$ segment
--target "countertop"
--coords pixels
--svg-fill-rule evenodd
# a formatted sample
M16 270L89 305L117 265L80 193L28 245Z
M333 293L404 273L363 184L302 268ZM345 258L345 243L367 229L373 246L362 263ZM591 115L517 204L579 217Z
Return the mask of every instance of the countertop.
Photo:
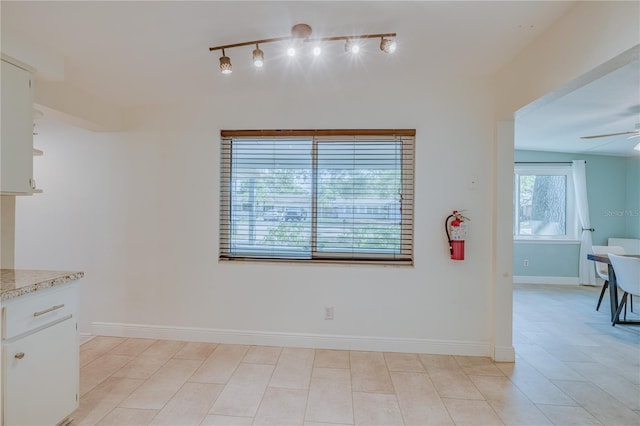
M78 280L84 276L84 272L76 271L56 271L34 270L10 269L0 269L0 303L20 296L58 286L68 282Z

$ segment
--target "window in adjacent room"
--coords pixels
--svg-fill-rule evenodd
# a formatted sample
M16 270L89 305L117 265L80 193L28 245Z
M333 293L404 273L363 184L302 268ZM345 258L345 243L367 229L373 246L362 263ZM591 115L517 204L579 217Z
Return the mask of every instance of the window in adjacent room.
M222 131L220 229L220 259L279 259L311 261L412 263L413 237L414 130L318 131Z
M515 167L514 198L514 238L519 239L562 240L569 240L577 238L576 228L577 224L574 206L574 189L570 164L536 164L516 163Z

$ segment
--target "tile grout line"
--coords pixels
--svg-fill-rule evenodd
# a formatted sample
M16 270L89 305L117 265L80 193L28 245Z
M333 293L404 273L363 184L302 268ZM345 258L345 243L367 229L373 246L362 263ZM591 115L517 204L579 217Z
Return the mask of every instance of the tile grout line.
M121 407L120 404L126 400L136 390L146 383L154 376L168 363L172 360L174 355L178 353L180 350L179 348L171 357L167 359L167 361L160 366L153 374L147 378L134 390L126 397L122 399L119 404L110 411L112 412L117 408L121 408L128 409L125 407ZM175 395L179 390L178 390L164 403L162 408L158 409L151 421L155 418ZM145 351L154 344L160 340L156 339L155 338L155 342L148 346ZM134 360L144 353L143 351L135 357ZM183 342L181 348L185 346L186 342ZM184 384L179 388L181 389ZM122 367L123 369L126 365Z
M119 409L119 404L123 401L125 400L134 392L146 382L146 380L144 380L140 382L138 386L137 386L133 389L125 396L112 408L99 419L96 423L97 424L99 423L118 407Z
M568 398L575 402L579 406L581 406L575 399L568 395L547 377L534 366L524 359L520 360L525 362L533 369L539 374L560 392ZM533 403L537 405L534 401L530 399L529 395L523 390L518 385L518 384L512 381L511 377L507 377L513 385L529 399ZM562 404L557 406L567 406ZM546 403L541 405L547 405Z
M251 345L239 345L242 346L247 346L247 349L238 363L231 374L229 375L229 379L224 383L223 388L217 398L213 405L211 407L209 412L213 415L217 415L211 411L220 396L224 391L238 369L243 362L242 362L251 348ZM215 348L214 350L210 356L212 356L215 352ZM255 420L255 416L253 416L254 421ZM216 350L218 347L220 346L216 346Z
M116 372L112 373L108 376L85 391L83 395L80 394L80 389L78 392L78 398L85 395L92 391L93 390L98 386L104 382L114 374ZM110 355L106 352L101 355L84 366L82 367L85 368L97 361L104 356L108 355ZM133 359L131 359L116 371L118 371L122 368L127 365L135 359L135 357L130 357ZM122 356L120 355L112 355L115 356Z
M161 412L184 387L186 384L190 383L188 379L188 377L185 381L173 394L163 405L158 411L154 417L152 418L151 423L153 423L153 421ZM197 367L189 378L194 374L200 366L204 363L205 359L202 359L199 366ZM171 357L167 362L167 363L172 360L182 360L179 358ZM206 417L206 413L205 416L201 419L200 424ZM178 350L174 355L180 352L180 350ZM197 359L194 361L198 361ZM185 346L184 344L183 347ZM158 371L160 370L159 368Z
M100 417L95 424L99 423L112 412L119 407L120 403L125 400L136 390L146 382L146 379L141 379L140 378L141 382L125 396L112 408ZM107 381L108 379L113 378L113 374L114 374L122 368L135 360L140 354L132 357L132 359L125 364L119 369L112 373L104 380L86 392L83 396L79 396L79 400L84 396L85 396L96 388L101 384ZM96 360L101 357L109 354L111 350L112 350L119 346L130 338L125 338L122 342L106 351L101 355ZM86 365L90 365L93 361L92 361ZM94 336L95 338L100 336Z
M257 408L256 409L254 416L252 416L252 425L254 425L256 420L257 415L263 403L265 395L270 386L269 385L275 373L276 368L282 354L282 350L285 348L283 347L282 346L276 362L273 366L273 369L270 376L260 401ZM252 364L255 365L266 365L264 364ZM247 354L249 352L251 347L247 350ZM245 364L249 364L251 363L247 363ZM241 363L243 363L242 360ZM245 356L246 358L246 353ZM243 359L244 361L244 356Z
M393 394L400 413L401 418L404 426L406 423L405 417L398 398L397 391L393 382L391 375L391 371L389 370L389 366L387 361L387 357L385 356L386 352L382 352L383 361L384 361L387 374L391 383L391 386L393 390ZM416 354L416 356L419 361L419 358Z
M500 419L505 426L506 423L502 416L497 412L493 406L492 406L487 398L476 385L460 363L456 356L453 356L454 360L462 372L472 385L483 398L483 401L488 405L491 410L496 416L496 417ZM495 366L495 362L492 360L490 360L491 364ZM493 377L499 377L498 375Z
M626 407L632 411L624 402L620 401L614 396L610 394L605 390L599 387L596 383L589 381L588 383L597 388L610 397L621 403L625 407ZM592 416L599 421L601 421L597 413L591 410L586 406L577 401L575 402L579 404L580 408L581 407L588 413ZM581 383L581 381L561 380L555 380L558 381L564 381L568 382ZM557 386L555 382L551 379L549 379L553 384ZM604 421L600 423L605 424Z
M351 408L353 424L355 425L357 422L355 414L354 392L353 389L353 377L352 362L351 358L353 350L352 352L351 350L347 353L349 353L349 364L350 384Z
M311 365L311 376L309 381L309 385L307 391L307 395L302 420L302 424L304 424L306 420L306 416L309 403L310 392L312 384L313 373L314 369L315 361L318 349L314 349L314 354L313 359Z

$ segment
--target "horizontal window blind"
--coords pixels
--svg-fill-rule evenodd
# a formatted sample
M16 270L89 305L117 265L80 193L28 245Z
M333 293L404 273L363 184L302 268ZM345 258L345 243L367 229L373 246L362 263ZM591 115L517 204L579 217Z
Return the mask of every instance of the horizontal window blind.
M414 156L414 138L409 130L391 134L382 131L377 135L370 131L363 135L347 134L341 136L333 129L330 133L318 134L312 131L305 137L297 132L289 136L278 133L268 136L257 135L244 131L227 132L221 143L220 234L220 259L285 259L314 261L411 263L413 255Z

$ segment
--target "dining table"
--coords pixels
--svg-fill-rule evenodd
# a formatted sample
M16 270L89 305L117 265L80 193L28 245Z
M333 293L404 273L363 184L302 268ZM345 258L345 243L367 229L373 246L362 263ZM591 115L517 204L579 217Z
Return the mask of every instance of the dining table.
M604 263L608 265L608 275L611 316L611 320L612 324L629 324L640 325L640 321L629 321L616 319L616 314L619 304L618 298L617 283L614 269L608 254L588 254L587 259L598 262ZM623 255L629 257L640 258L640 255Z

